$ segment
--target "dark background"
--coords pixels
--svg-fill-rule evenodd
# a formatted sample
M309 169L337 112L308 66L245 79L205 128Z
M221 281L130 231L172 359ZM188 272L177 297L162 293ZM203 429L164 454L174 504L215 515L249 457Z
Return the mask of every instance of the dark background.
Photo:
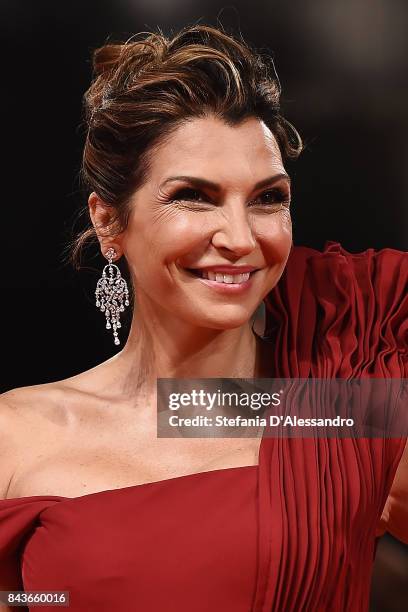
M124 40L136 32L161 28L166 35L187 24L199 21L216 25L218 19L228 31L241 32L247 42L272 53L283 90L282 105L285 116L298 128L307 146L299 160L287 167L294 184L293 215L294 243L322 249L326 240L339 241L349 251L388 247L407 250L408 241L407 180L405 169L408 159L408 52L406 41L408 8L405 0L294 0L290 1L257 0L228 3L211 0L131 0L68 2L2 0L1 27L3 42L1 69L3 85L2 106L2 247L3 259L1 283L4 288L2 337L5 346L1 380L3 389L61 379L97 365L122 347L116 348L94 304L94 289L105 261L95 249L90 251L79 274L64 262L64 250L74 231L82 227L74 222L80 208L86 206L86 195L81 192L78 177L85 131L81 123L82 96L91 81L91 51L108 40ZM123 341L127 329L124 315Z
M390 247L407 251L408 239L407 185L408 138L408 51L406 41L408 6L405 0L255 0L224 3L213 0L111 0L58 2L2 0L1 30L2 38L1 76L2 80L2 203L2 343L1 390L62 379L95 366L121 348L115 346L94 303L94 288L104 261L95 249L89 251L82 273L74 272L64 261L64 250L73 233L83 225L74 222L80 208L86 206L86 196L81 192L78 177L85 129L81 125L81 98L91 79L91 51L108 40L124 40L138 31L162 29L165 34L196 21L217 25L218 19L228 31L239 33L255 47L272 52L283 89L282 104L284 115L298 128L307 146L299 161L287 167L294 183L293 218L294 242L321 249L327 239L338 241L350 252ZM403 610L400 587L408 575L406 550L398 547L400 579L389 569L397 557L379 556L375 597L377 611ZM380 551L397 545L390 537L382 540ZM121 336L124 343L129 319L125 317ZM388 580L386 590L380 580Z

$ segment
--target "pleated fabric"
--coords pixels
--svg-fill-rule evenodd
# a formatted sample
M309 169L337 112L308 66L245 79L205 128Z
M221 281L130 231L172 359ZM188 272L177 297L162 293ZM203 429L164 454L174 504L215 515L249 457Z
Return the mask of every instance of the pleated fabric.
M368 610L371 576L381 515L407 438L315 438L265 437L262 442L259 469L259 568L253 612L363 612ZM271 378L407 378L408 289L408 254L391 249L350 254L337 242L327 241L322 252L306 247L292 247L286 268L278 284L266 299L266 335L271 345Z

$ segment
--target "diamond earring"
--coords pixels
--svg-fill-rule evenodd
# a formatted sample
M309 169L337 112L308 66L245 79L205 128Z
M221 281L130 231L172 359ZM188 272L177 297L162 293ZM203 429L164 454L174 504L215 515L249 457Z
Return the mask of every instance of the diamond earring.
M119 268L112 262L117 254L114 248L110 247L105 255L109 263L103 268L102 276L98 281L95 292L96 302L96 307L100 308L100 311L105 313L106 319L106 329L113 329L114 343L116 345L120 344L117 329L121 328L120 317L120 313L125 310L125 306L129 306L129 293L126 281L121 275Z

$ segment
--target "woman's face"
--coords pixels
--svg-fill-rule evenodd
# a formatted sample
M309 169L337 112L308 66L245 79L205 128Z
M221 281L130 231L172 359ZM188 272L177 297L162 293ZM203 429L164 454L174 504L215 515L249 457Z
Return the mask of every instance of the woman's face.
M275 138L263 122L252 117L237 127L230 127L215 117L192 119L176 130L154 155L148 181L134 194L128 228L122 235L120 244L130 268L137 295L139 314L143 313L143 305L157 310L160 315L175 317L196 326L219 329L235 328L248 321L258 305L279 279L283 271L291 248L290 185ZM241 276L245 266L255 270Z

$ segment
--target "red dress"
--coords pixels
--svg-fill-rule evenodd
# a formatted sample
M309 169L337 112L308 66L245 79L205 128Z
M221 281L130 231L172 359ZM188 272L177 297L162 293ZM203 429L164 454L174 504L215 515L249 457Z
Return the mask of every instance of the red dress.
M258 465L217 470L71 498L55 496L34 496L0 501L0 588L69 592L71 612L114 611L167 612L362 612L368 611L371 575L381 514L405 444L406 438L272 438L262 437ZM337 243L327 242L323 252L305 247L293 247L283 276L266 299L267 315L266 335L271 339L271 377L316 378L407 377L408 254L391 249L350 254ZM54 610L54 607L36 606L32 610Z

